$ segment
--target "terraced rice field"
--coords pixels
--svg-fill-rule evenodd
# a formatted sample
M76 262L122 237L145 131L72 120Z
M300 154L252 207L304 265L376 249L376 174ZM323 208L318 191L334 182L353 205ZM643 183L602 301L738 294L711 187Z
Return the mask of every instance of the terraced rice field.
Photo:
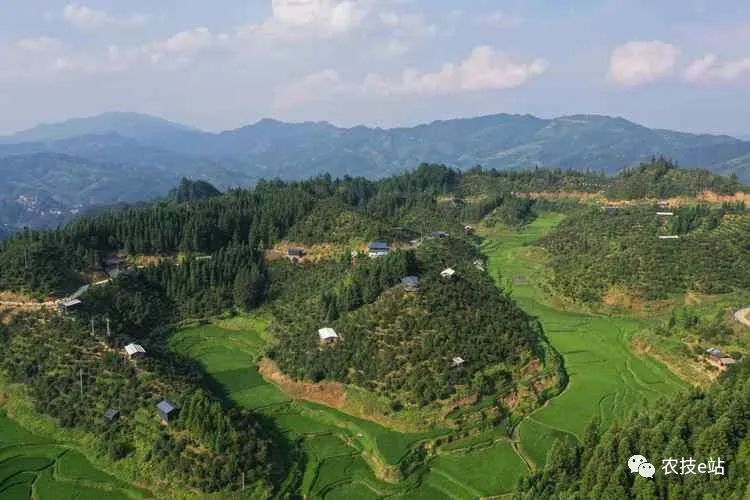
M522 422L516 430L521 449L536 465L541 465L556 438L570 439L580 438L587 423L594 417L599 417L604 425L611 423L613 418L626 415L631 409L645 401L652 401L688 386L652 358L636 356L629 347L630 336L647 325L637 320L623 317L608 317L567 311L550 304L551 300L540 291L545 271L542 252L537 248L529 246L561 221L561 216L547 215L538 219L525 230L496 233L487 238L482 249L489 259L489 269L500 286L512 282L512 294L526 312L539 318L551 343L563 356L570 381L564 392Z
M241 318L237 324L204 325L179 332L171 340L172 348L199 361L219 394L235 404L256 410L271 418L290 441L302 442L308 459L299 489L306 497L333 499L392 497L410 499L473 498L511 493L518 479L529 473L529 466L541 466L555 439L577 440L592 417L599 416L605 425L637 405L685 387L683 383L657 362L634 355L628 345L630 336L645 325L628 318L610 318L565 311L552 305L539 289L545 269L538 250L528 246L561 221L559 216L546 216L539 219L524 231L506 231L488 235L483 250L489 258L489 270L501 285L512 282L514 296L525 310L540 319L553 346L563 355L571 381L564 392L520 423L512 440L495 431L468 437L439 447L437 457L430 461L424 474L414 474L397 484L378 480L365 457L376 455L386 465L395 465L421 440L436 436L401 434L321 405L291 400L275 386L265 381L257 372L256 365L263 348L266 322Z
M0 498L11 500L98 500L104 498L111 500L120 500L149 498L147 493L135 489L126 483L96 468L80 453L62 444L53 443L29 433L8 417L0 409Z

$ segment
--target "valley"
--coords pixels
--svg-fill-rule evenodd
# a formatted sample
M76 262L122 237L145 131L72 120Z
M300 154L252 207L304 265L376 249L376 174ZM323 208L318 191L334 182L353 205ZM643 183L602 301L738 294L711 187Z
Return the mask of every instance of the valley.
M199 361L220 394L238 405L257 410L274 421L290 441L301 440L310 457L302 476L302 494L325 498L375 498L379 496L418 498L466 498L509 494L519 479L542 465L555 440L582 440L585 425L593 418L598 418L606 428L617 418L622 418L638 405L687 388L686 384L653 359L634 354L628 344L633 333L647 326L642 320L625 317L607 317L565 310L541 290L546 270L538 248L532 245L560 222L562 216L553 213L544 215L522 230L507 228L480 229L484 239L481 250L488 256L489 272L500 285L528 276L528 282L512 285L512 294L525 310L539 319L553 347L562 353L569 378L565 391L516 424L511 438L500 430L480 432L463 438L451 439L449 429L422 435L402 434L371 422L359 420L333 409L300 400L294 400L262 377L257 370L267 336L268 321L260 318L232 319L179 331L170 341L172 348ZM419 443L429 443L429 456L423 467L396 484L383 481L383 467L397 467L412 448Z

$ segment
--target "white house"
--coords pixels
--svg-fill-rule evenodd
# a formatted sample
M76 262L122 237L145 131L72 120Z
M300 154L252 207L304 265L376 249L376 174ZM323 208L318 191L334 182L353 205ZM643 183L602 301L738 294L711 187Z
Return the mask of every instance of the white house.
M326 327L318 330L319 337L321 343L326 344L331 344L336 342L339 338L339 337L333 328Z
M447 268L441 272L441 277L448 279L452 278L456 275L456 271L451 268Z
M132 358L132 357L142 355L146 353L145 349L139 344L132 343L125 346L125 351L128 356Z
M452 366L455 367L461 367L465 362L465 360L461 357L454 357L452 360Z

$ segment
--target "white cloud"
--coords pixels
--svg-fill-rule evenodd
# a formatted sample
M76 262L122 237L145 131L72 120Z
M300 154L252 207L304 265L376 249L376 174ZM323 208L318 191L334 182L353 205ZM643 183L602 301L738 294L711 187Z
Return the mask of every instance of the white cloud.
M725 62L720 62L719 58L714 54L707 54L691 63L684 71L683 75L685 79L691 82L728 81L733 81L741 78L750 73L750 58L746 58Z
M473 91L507 89L517 87L526 83L532 78L545 72L547 68L546 61L539 59L523 62L515 61L505 54L487 46L480 46L474 48L467 58L457 63L445 63L438 72L423 72L413 69L406 69L398 79L389 79L377 74L368 75L365 81L365 91L381 95L447 95Z
M59 40L46 36L38 36L40 37L22 39L17 41L15 45L19 49L26 52L38 54L44 54L57 53L61 51L63 47Z
M262 23L246 26L240 30L245 34L251 34L260 35L267 38L296 40L317 37L333 37L350 32L359 26L371 9L371 0L272 0L272 16Z
M679 50L676 46L657 40L651 41L631 41L614 49L610 60L609 77L610 81L620 85L633 86L644 84L669 76L674 72L679 54Z
M94 30L103 28L116 26L123 27L132 27L144 25L148 20L148 16L144 14L133 14L128 16L120 17L114 16L102 10L95 9L82 4L75 3L71 3L66 5L63 9L62 17L65 22L81 30Z
M274 101L274 107L277 109L286 109L291 108L301 103L320 99L321 97L330 98L340 94L346 93L351 90L343 81L337 70L327 69L322 71L311 74L289 84L282 86L276 94Z
M376 97L385 97L411 95L429 96L452 95L473 91L508 89L523 85L532 78L541 74L547 69L547 63L541 59L536 59L526 62L518 62L488 46L480 46L474 48L468 57L457 63L445 63L438 72L421 72L415 69L404 70L400 77L392 78L373 73L366 76L363 81L353 83L344 81L337 71L329 69L311 74L282 87L277 91L273 106L277 109L287 109L304 102L328 100L341 97L364 99Z

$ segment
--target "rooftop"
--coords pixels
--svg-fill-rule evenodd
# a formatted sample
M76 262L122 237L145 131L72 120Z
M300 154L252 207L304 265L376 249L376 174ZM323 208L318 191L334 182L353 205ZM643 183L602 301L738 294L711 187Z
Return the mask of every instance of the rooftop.
M169 400L165 399L164 399L155 406L161 411L166 414L170 413L173 411L178 409L177 405Z
M334 339L338 338L338 336L334 329L327 327L325 327L318 330L320 340L325 340Z
M132 343L125 346L125 350L128 355L132 356L136 354L141 353L145 354L146 352L144 348L139 344Z
M456 273L457 272L453 269L451 268L447 268L441 272L441 276L444 277L453 277Z
M371 250L389 250L390 246L389 246L388 242L384 241L380 240L382 241L375 241L370 243L368 247Z

